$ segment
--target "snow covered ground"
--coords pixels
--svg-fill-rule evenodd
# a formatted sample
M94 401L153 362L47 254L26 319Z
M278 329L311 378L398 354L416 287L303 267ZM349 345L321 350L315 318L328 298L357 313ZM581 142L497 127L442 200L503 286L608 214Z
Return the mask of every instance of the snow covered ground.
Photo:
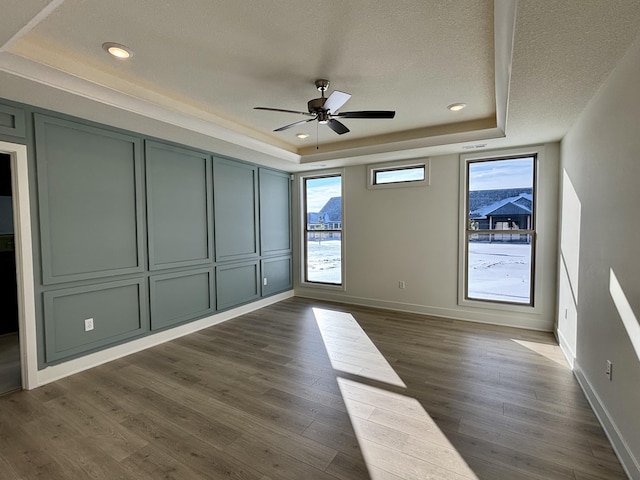
M341 284L341 240L327 240L317 241L313 240L308 242L307 247L308 269L308 281Z
M467 295L471 298L492 300L528 304L530 300L530 289L531 245L525 244L491 243L480 243L470 242L469 247L469 291ZM308 274L308 281L341 284L341 240L308 241L307 252L309 265Z
M469 289L468 294L469 298L495 300L509 302L530 304L530 296L531 245L527 244L475 243L470 241L468 259L468 281Z

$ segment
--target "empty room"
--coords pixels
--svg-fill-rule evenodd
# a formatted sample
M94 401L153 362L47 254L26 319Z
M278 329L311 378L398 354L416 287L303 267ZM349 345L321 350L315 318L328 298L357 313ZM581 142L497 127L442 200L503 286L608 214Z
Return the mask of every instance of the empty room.
M54 479L423 480L640 479L640 261L633 251L640 236L640 89L640 0L526 0L288 1L21 0L1 5L0 23L0 478L10 480Z

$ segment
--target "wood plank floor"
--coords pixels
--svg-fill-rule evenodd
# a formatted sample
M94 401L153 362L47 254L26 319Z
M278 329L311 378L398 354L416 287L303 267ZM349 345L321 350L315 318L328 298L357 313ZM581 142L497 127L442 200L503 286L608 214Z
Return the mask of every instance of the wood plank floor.
M5 479L234 479L255 480L541 479L608 480L627 477L550 334L511 329L293 298L191 335L127 357L28 392L18 392L0 397L0 478Z
M0 395L16 390L21 388L21 375L20 352L18 332L0 335Z

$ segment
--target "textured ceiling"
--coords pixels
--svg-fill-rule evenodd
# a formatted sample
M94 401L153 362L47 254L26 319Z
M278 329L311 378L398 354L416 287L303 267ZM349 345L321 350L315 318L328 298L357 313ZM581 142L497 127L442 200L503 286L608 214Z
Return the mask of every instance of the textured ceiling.
M509 0L407 0L402 2L277 0L191 0L187 2L148 0L89 1L85 0L12 0L3 3L0 21L0 73L0 96L30 103L41 92L56 89L191 130L247 150L243 158L265 155L298 164L338 160L344 163L363 161L382 153L387 158L406 158L432 152L460 151L460 144L481 142L493 147L560 139L640 31L640 0L520 0L515 10ZM302 119L296 115L252 110L255 105L305 111L307 101L320 95L312 84L316 78L328 78L333 88L353 94L343 110L397 110L395 120L343 120L352 131L342 136L315 122L279 133L271 130ZM125 44L136 52L130 61L115 61L100 46L108 41ZM469 107L455 114L446 110L447 104L464 101ZM305 141L295 138L298 131L311 134ZM72 100L64 111L78 115ZM44 99L43 107L52 108L56 101ZM83 116L97 119L100 113L88 111ZM9 81L15 76L25 79L25 84Z

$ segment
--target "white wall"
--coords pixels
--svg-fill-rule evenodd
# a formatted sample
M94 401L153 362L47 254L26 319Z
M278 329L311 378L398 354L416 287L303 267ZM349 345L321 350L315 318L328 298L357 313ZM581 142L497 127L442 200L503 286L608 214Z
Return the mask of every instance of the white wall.
M631 478L640 478L640 353L632 344L640 344L637 318L640 313L640 258L638 254L640 235L640 37L624 57L562 141L562 166L574 187L581 206L578 267L579 285L576 325L575 373L612 440ZM604 373L607 359L613 361L613 376L611 382ZM626 298L628 309L621 308L620 299ZM610 288L615 288L618 306L614 301ZM564 218L562 223L575 222L576 218ZM619 282L611 282L612 271ZM560 334L566 328L559 322Z
M575 361L577 340L577 309L579 285L580 230L582 217L580 201L567 172L563 169L562 174L560 209L560 234L558 298L557 327L557 336L561 348L572 367Z
M539 209L545 213L538 244L543 254L537 258L538 272L541 276L541 291L536 292L537 313L527 313L458 305L459 218L460 212L460 163L458 155L446 155L431 158L431 185L424 187L399 188L372 190L366 188L366 166L354 166L343 169L346 255L345 291L309 287L300 284L300 265L296 266L296 295L388 308L453 318L552 331L555 322L556 292L557 211L559 144L549 144L544 147L544 161L539 170L541 196ZM297 207L295 233L300 233L299 196L300 179L297 177L298 195L293 204ZM399 280L405 281L406 289L398 289ZM300 248L301 236L296 244Z

